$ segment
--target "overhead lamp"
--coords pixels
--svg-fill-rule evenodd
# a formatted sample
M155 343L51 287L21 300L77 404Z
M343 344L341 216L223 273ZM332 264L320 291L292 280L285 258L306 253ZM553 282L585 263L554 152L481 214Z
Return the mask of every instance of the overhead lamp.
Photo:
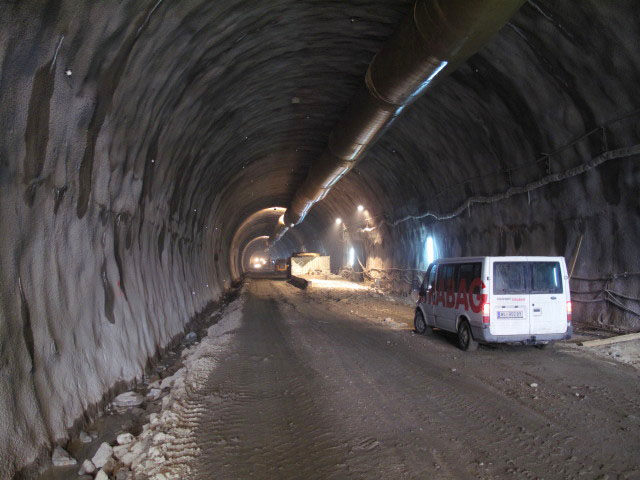
M363 212L364 210L364 206L362 205L358 205L357 209L359 213L360 212Z
M342 223L342 220L339 216L338 218L336 218L335 222L338 226L339 225Z

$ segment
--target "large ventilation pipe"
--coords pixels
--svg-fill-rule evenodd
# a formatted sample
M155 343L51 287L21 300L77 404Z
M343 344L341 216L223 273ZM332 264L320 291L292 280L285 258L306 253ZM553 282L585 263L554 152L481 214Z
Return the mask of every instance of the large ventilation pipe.
M305 180L295 193L290 205L270 239L271 244L277 242L289 228L301 222L315 203L323 199L334 185L352 168L365 152L384 132L401 112L437 81L443 78L482 47L509 19L526 0L417 0L413 7L412 14L407 17L370 64L366 73L364 85L353 98L344 115L330 135L327 147L311 167Z

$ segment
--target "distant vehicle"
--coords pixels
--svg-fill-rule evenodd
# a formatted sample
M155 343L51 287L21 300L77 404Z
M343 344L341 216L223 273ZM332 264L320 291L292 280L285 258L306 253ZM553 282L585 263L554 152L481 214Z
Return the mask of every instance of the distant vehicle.
M288 266L287 259L278 259L275 261L274 270L277 272L285 272L288 270Z
M573 331L569 281L564 257L515 257L476 257L440 259L430 265L422 283L414 317L414 327L419 334L431 334L433 327L456 333L458 337L458 346L463 350L476 350L479 343L514 343L531 344L541 348L554 341L571 338Z

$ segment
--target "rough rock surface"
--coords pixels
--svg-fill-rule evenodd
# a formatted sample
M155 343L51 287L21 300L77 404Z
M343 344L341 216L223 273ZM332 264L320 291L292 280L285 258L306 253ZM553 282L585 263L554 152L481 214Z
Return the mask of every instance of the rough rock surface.
M182 332L186 323L222 294L242 269L242 253L260 252L278 217L276 207L284 207L365 74L366 66L410 6L410 1L312 2L307 0L207 1L108 0L95 2L25 0L0 4L0 354L0 470L10 476L68 436L67 428L102 401L110 389L140 377L148 358ZM612 305L612 299L637 312L638 305L615 294L634 297L640 286L637 276L611 276L640 270L636 246L640 231L638 155L619 150L639 144L638 107L640 13L635 0L611 2L531 0L487 46L407 110L360 164L272 252L274 259L304 248L329 253L336 271L352 245L367 268L425 268L424 239L433 234L441 255L502 254L518 253L572 255L582 237L576 271L583 280L575 280L575 318L607 326L638 328L638 315ZM486 205L474 204L453 219L436 221L424 213L447 214L470 198L499 194L584 164L606 151L620 151L604 163L570 179ZM358 235L357 228L367 226L354 211L358 202L366 206L373 232ZM389 274L391 287L406 290L415 277L411 271L409 285ZM340 215L351 233L342 236L332 221ZM235 236L245 219L257 215ZM392 225L406 216L420 217Z

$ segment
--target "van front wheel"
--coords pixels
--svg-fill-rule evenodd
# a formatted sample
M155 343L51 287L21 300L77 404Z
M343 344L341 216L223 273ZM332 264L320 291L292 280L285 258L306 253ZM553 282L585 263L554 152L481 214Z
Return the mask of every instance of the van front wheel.
M429 335L432 331L432 327L428 326L422 312L418 310L415 315L414 320L414 325L416 333L423 335Z
M473 351L477 350L478 346L478 342L473 339L472 332L469 323L465 320L459 323L458 330L458 345L461 350L466 351Z

